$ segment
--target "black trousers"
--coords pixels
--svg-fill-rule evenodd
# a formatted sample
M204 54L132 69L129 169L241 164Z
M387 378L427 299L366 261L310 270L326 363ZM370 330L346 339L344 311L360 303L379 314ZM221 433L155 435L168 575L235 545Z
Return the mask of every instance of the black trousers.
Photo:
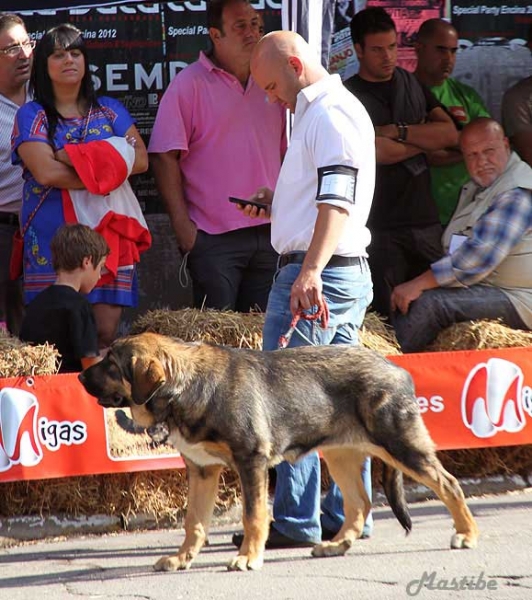
M19 226L5 223L0 223L0 321L6 321L8 330L14 335L18 335L19 333L24 311L22 284L22 278L15 281L10 281L9 276L9 267L13 234Z
M391 318L391 294L395 286L410 280L427 270L431 264L443 256L443 250L441 240L443 230L440 223L425 227L411 227L392 230L371 230L372 240L368 250L370 267L373 281L374 298L372 304L372 308L384 317Z
M194 306L242 312L248 312L252 309L259 309L265 313L269 293L277 265L278 256L271 245L270 224L245 228L218 235L210 235L200 230L194 247L188 256L187 263L193 285Z

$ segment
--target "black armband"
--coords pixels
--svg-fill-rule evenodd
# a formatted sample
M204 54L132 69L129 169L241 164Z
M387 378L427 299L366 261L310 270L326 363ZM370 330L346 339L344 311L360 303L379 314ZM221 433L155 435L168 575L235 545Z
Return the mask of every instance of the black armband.
M356 168L344 165L335 165L331 166L318 168L318 185L316 201L320 202L333 200L346 202L350 204L354 204L358 171Z

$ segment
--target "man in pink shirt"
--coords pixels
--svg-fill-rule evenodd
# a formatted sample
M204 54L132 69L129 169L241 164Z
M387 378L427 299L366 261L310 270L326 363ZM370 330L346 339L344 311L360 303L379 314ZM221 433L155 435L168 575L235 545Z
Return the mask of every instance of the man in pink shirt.
M248 0L211 0L207 6L207 19L212 50L201 54L198 60L184 69L174 78L162 98L148 148L157 186L167 210L181 251L191 274L195 306L246 312L257 307L264 311L278 257L271 246L269 221L249 218L228 201L229 196L248 199L260 186L275 187L286 143L285 130L285 111L278 106L268 104L264 93L250 77L250 56L261 35L261 19Z

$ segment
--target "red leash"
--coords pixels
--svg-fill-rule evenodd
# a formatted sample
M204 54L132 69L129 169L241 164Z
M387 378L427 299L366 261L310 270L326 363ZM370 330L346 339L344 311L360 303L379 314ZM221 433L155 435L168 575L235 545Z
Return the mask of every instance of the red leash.
M279 337L278 345L278 349L285 349L288 345L300 319L311 321L321 319L321 326L324 330L328 327L329 315L329 311L328 306L325 300L323 300L316 313L308 314L300 307L292 319L290 326L287 332Z

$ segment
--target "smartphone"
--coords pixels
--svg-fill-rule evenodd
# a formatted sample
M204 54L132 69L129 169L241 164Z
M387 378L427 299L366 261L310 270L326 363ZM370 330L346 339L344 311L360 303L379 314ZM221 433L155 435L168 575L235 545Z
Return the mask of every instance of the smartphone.
M264 208L262 209L266 209L271 205L264 203L256 202L231 196L228 198L230 202L244 206L249 205L257 207L259 209Z

